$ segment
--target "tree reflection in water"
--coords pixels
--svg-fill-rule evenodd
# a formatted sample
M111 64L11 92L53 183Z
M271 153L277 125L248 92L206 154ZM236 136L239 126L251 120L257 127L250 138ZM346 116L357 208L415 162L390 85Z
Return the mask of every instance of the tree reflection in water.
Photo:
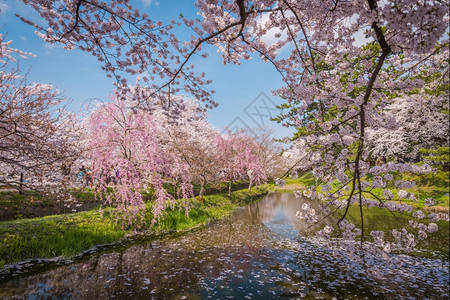
M50 270L40 274L12 280L0 285L0 296L5 299L13 296L35 298L68 298L89 299L124 298L190 299L207 298L268 299L278 297L305 297L329 299L333 297L355 299L365 297L371 298L444 297L448 296L448 263L437 259L410 258L411 264L403 267L397 276L383 281L376 281L366 276L362 265L349 265L341 260L334 259L331 253L307 237L307 233L312 230L294 216L306 200L296 199L290 193L273 193L259 202L242 209L229 218L200 230L176 237L163 239L142 245L135 245L121 252L99 254L85 262L75 263Z

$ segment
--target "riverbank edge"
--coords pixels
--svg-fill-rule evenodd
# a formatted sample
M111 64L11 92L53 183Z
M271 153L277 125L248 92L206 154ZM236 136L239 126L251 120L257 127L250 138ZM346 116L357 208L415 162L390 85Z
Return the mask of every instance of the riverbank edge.
M191 205L188 216L184 210L169 209L164 219L155 226L129 229L124 229L113 217L114 209L109 208L100 213L99 209L63 215L55 215L37 218L0 222L0 273L9 273L9 269L20 269L35 262L45 263L45 261L61 264L76 260L101 248L127 244L129 240L147 238L156 239L175 234L183 234L230 216L233 212L242 207L258 201L272 190L267 184L258 188L244 189L232 192L230 196L225 193L214 194L205 196L201 199L195 198L190 199ZM152 204L148 204L145 208L150 209ZM149 219L143 222L149 224Z

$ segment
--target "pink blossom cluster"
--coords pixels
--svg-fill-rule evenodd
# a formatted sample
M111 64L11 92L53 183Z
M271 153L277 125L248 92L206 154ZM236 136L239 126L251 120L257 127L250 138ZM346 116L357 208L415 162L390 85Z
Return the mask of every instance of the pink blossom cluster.
M92 171L98 179L107 202L118 207L119 211L127 213L131 220L139 215L144 216L145 212L145 204L142 197L141 189L152 187L155 191L155 204L152 208L154 216L158 217L167 206L173 201L173 197L164 189L163 184L166 178L180 177L183 197L191 196L191 192L184 184L188 179L185 166L178 161L177 157L163 151L159 146L156 129L153 124L152 116L142 110L136 111L128 109L123 101L115 101L100 106L92 112L88 121L89 142L88 146L90 157L92 161ZM107 192L107 186L112 177L118 182L112 194Z
M448 213L430 213L429 215L428 213L428 218L430 221L437 222L441 220L444 220L448 222L450 218L449 216L450 214Z

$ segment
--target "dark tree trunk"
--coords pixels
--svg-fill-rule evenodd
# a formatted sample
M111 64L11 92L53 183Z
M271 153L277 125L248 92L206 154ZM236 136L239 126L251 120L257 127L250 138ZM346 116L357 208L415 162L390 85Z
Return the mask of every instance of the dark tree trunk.
M19 194L22 195L23 191L23 172L21 172L20 175L20 181L19 190Z

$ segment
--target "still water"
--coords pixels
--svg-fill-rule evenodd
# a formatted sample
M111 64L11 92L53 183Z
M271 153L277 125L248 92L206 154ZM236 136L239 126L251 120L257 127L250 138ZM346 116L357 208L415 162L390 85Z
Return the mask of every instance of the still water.
M271 193L259 202L239 210L229 218L201 229L178 236L138 243L124 249L93 254L87 259L34 274L7 280L0 283L0 299L24 299L165 299L262 299L285 298L320 299L414 299L448 299L449 263L436 258L432 259L405 257L403 266L381 266L390 275L381 280L368 277L364 264L335 258L330 250L324 249L321 244L308 236L309 229L294 216L305 200L296 199L291 193Z

